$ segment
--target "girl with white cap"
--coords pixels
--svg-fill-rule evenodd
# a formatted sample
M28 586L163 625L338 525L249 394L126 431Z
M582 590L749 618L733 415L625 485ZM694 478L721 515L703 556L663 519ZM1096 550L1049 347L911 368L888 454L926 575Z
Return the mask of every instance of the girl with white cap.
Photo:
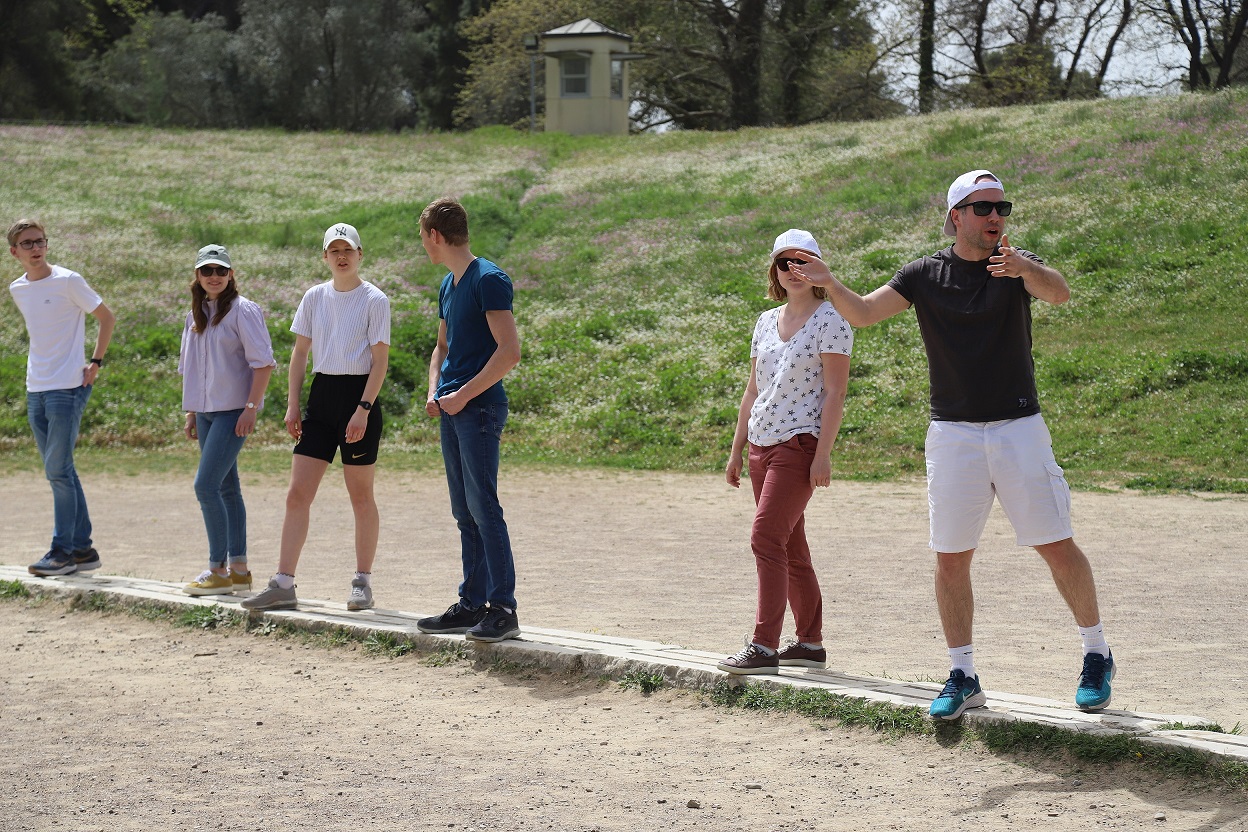
M752 338L750 376L743 395L731 451L724 474L729 485L740 487L743 452L748 444L749 474L757 506L750 537L758 574L756 625L743 650L717 664L720 669L735 674L776 674L780 666L826 667L826 652L822 643L822 598L804 531L804 510L816 487L828 487L831 476L830 454L841 423L853 341L852 329L827 300L826 292L790 270L790 265L805 263L810 255L823 256L811 233L793 228L777 237L771 253L767 297L784 303L759 315ZM787 606L792 608L796 626L796 641L781 650L779 642Z

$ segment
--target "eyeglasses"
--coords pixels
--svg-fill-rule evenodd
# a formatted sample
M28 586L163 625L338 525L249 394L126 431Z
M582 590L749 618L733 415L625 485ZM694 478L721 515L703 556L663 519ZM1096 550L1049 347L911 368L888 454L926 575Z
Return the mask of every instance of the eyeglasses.
M38 248L46 248L48 244L48 240L46 237L42 237L31 240L25 240L18 243L18 246L22 249L28 251Z
M992 202L994 201L977 201L956 206L959 208L972 208L976 216L985 217L989 215L995 209L1000 217L1008 217L1012 212L1012 202L1006 201Z
M230 267L220 266L205 265L198 268L198 274L202 277L207 278L215 275L219 277L224 277L228 275Z
M775 259L775 264L780 271L787 272L790 270L790 264L805 265L808 261L796 258L782 258L784 257Z

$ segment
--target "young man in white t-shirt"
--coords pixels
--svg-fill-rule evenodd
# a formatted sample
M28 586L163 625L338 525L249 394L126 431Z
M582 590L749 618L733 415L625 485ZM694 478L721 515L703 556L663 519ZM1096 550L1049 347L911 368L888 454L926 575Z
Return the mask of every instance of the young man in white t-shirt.
M390 336L390 303L382 291L359 276L363 249L356 228L339 222L324 232L323 255L333 280L308 289L300 303L290 329L297 336L290 363L286 428L296 441L282 533L278 570L264 591L240 604L250 610L295 609L295 571L308 531L311 505L327 468L341 449L344 477L355 517L356 570L347 602L347 610L367 610L374 605L370 578L379 534L379 516L374 494L375 467L382 430L382 413L377 400L387 371ZM314 377L306 411L301 413L300 402L309 354L313 362Z
M99 373L115 324L115 316L79 274L47 262L48 240L43 226L36 220L22 219L10 226L7 236L11 254L25 267L25 273L8 287L25 320L30 344L27 368L27 413L54 497L54 530L50 549L28 572L42 576L64 575L98 569L101 561L92 544L90 518L73 457L83 411ZM84 362L86 314L94 316L99 324L95 348L89 362Z

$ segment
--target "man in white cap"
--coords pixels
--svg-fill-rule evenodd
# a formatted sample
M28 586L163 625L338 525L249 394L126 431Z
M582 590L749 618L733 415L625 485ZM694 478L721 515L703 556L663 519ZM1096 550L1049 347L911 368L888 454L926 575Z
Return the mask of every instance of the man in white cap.
M322 256L333 278L308 290L299 304L290 329L296 337L290 363L286 428L295 441L277 571L264 591L240 604L251 611L290 609L297 607L295 571L309 528L311 506L325 472L339 450L355 520L356 570L345 607L353 612L374 607L371 574L379 536L379 515L374 493L375 470L382 430L382 417L378 399L388 366L390 314L388 297L378 288L359 277L363 248L356 228L340 222L325 230ZM314 374L306 411L300 411L300 402L309 354L312 358Z
M928 356L931 396L931 420L925 446L932 548L937 552L936 597L952 665L949 679L929 710L934 717L950 720L987 702L973 664L972 626L974 608L970 564L995 496L1015 528L1017 544L1034 547L1049 566L1058 589L1074 614L1083 641L1084 659L1075 701L1082 710L1100 710L1109 704L1115 666L1103 632L1092 571L1087 558L1073 540L1069 488L1053 455L1049 432L1040 413L1032 358L1031 299L1057 304L1067 302L1071 292L1063 276L1032 253L1010 246L1004 228L1012 209L999 178L982 168L960 175L949 188L943 232L956 240L950 247L907 264L887 284L862 297L835 280L824 262L816 259L790 270L828 289L830 301L852 326L864 327L914 307Z

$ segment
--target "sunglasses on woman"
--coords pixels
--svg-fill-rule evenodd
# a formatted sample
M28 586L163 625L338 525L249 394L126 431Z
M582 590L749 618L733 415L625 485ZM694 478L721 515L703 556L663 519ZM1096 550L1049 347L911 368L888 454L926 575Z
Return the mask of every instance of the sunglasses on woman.
M226 277L230 271L229 267L205 265L198 268L198 272L201 277L207 278L215 275L219 277Z
M964 208L968 207L972 208L976 216L986 217L995 209L1000 217L1008 217L1012 211L1012 203L1008 201L976 201L958 206L960 208Z
M777 267L780 271L787 272L790 270L790 264L805 265L808 261L796 258L777 258L775 262Z

